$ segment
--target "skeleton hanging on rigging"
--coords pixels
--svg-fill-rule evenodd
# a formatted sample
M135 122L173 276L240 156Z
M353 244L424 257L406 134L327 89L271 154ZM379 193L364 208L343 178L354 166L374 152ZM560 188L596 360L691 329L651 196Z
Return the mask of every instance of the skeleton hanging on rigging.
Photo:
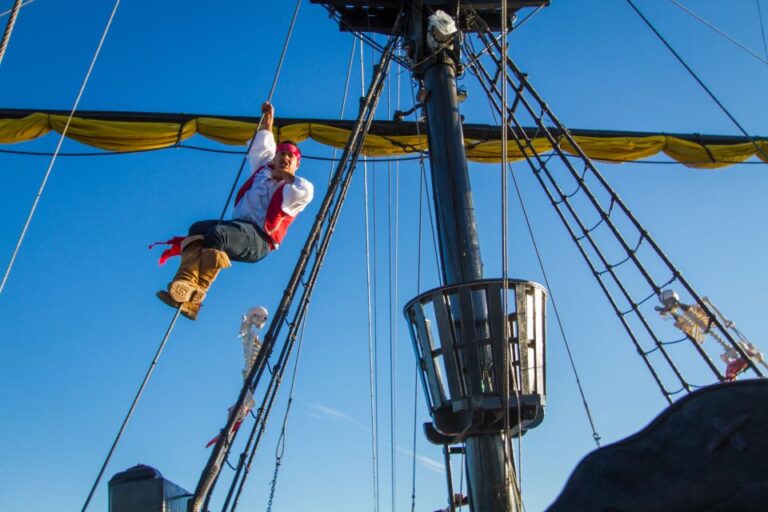
M674 325L697 343L703 344L708 335L722 346L724 351L719 358L726 364L725 380L731 381L748 368L748 363L741 355L735 347L725 341L715 330L711 329L712 323L715 317L708 314L700 303L690 305L680 302L678 294L672 290L666 290L659 294L659 299L662 305L655 308L663 318L674 318ZM735 334L736 342L743 351L752 361L768 368L763 354L738 330L733 322L724 317L720 311L711 303L707 297L703 297L702 301L717 317L725 327Z
M244 380L246 379L255 362L262 344L257 332L265 325L268 318L268 312L266 308L262 306L257 306L248 310L241 318L241 325L239 333L243 346L244 366L241 373ZM255 404L251 391L248 389L246 400L241 410L238 414L235 426L235 431L239 428L246 416L251 411ZM207 443L206 447L209 447L218 441L220 435L217 435ZM228 409L228 415L232 415L234 411L234 405Z

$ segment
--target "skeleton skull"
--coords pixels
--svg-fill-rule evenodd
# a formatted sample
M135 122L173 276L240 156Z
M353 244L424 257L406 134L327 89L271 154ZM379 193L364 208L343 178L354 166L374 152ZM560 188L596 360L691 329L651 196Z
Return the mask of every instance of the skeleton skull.
M254 325L257 328L262 328L265 324L268 318L268 313L267 309L261 306L250 308L247 312L244 319L244 324Z

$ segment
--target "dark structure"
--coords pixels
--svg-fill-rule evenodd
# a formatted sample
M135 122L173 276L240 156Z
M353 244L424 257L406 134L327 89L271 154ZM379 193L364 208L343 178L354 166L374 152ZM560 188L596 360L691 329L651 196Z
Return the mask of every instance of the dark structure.
M546 295L541 286L521 281L483 280L483 268L467 166L455 76L461 73L460 40L462 31L472 30L467 19L479 17L496 30L502 25L500 2L462 1L313 1L324 5L338 21L342 30L403 35L412 71L422 86L418 99L426 116L432 183L444 287L423 294L409 303L405 312L408 319L433 422L427 426L427 438L446 447L462 443L466 459L471 510L487 512L520 510L520 506L509 441L512 436L538 424L542 420L544 399L544 303ZM519 8L546 5L548 1L508 1L508 14L511 18ZM403 34L393 34L394 27L405 26Z
M115 474L109 482L109 512L186 512L190 493L184 489L164 478L158 470L146 465L138 465L122 472Z
M768 439L765 435L765 426L768 422L768 380L754 379L732 383L712 385L692 393L673 404L637 434L591 453L580 462L549 512L605 511L636 512L656 510L727 512L765 511L768 492L768 467L765 463L765 456L768 451Z

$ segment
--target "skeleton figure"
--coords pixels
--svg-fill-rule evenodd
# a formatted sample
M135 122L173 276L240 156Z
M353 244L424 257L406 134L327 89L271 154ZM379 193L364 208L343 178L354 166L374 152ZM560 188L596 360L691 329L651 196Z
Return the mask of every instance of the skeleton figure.
M671 290L665 290L658 295L661 305L655 308L663 318L670 317L674 319L674 325L698 343L703 344L707 334L723 347L724 353L719 357L726 364L725 381L731 381L748 368L749 364L736 348L722 339L716 330L710 329L716 316L726 329L730 330L736 339L736 343L753 362L768 367L762 353L738 330L733 322L724 317L720 311L705 296L700 300L716 315L711 317L700 304L688 305L680 302L678 294Z
M246 314L242 316L242 320L239 335L242 341L244 353L244 367L242 373L244 379L246 378L255 361L261 346L261 341L256 331L264 326L268 317L268 311L263 306L257 306L248 310Z
M254 364L261 347L261 342L256 331L264 326L268 317L268 311L263 306L258 306L250 309L241 318L241 323L239 335L242 341L244 353L244 367L242 371L244 381ZM250 390L248 390L245 401L242 408L239 412L234 410L234 405L228 409L228 417L236 413L237 417L233 430L235 432L239 429L243 421L255 405L255 401ZM206 448L218 442L220 436L217 435L207 443Z

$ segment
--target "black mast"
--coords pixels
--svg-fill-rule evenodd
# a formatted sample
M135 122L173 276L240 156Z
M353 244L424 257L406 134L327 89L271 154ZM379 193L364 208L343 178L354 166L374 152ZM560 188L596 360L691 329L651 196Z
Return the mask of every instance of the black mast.
M426 117L432 182L444 287L414 299L406 309L434 423L427 426L428 437L448 450L449 445L464 442L471 510L488 512L521 510L511 451L506 449L510 433L501 426L500 417L514 413L516 433L541 421L541 400L537 398L527 410L522 404L520 382L534 373L523 373L521 361L511 362L503 343L513 346L511 329L497 327L514 324L519 337L534 346L543 346L543 334L528 336L529 326L520 324L516 316L506 314L506 304L500 297L513 289L518 311L526 309L528 295L534 297L531 308L543 316L544 291L522 282L511 285L499 281L483 282L483 267L472 198L455 77L461 73L460 42L462 29L467 29L465 10L499 29L500 2L418 0L407 2L394 2L390 0L340 1L311 0L324 6L339 22L342 30L358 32L364 38L366 32L390 33L401 7L407 17L406 44L411 71L421 85L419 100ZM521 7L546 5L549 1L507 1L508 12L513 13ZM433 301L439 318L427 319L421 306ZM516 382L518 403L510 404L510 378ZM445 370L437 369L436 359L442 359ZM438 328L439 334L432 334L433 325ZM542 384L526 388L536 387L543 394ZM543 381L543 371L537 376Z

